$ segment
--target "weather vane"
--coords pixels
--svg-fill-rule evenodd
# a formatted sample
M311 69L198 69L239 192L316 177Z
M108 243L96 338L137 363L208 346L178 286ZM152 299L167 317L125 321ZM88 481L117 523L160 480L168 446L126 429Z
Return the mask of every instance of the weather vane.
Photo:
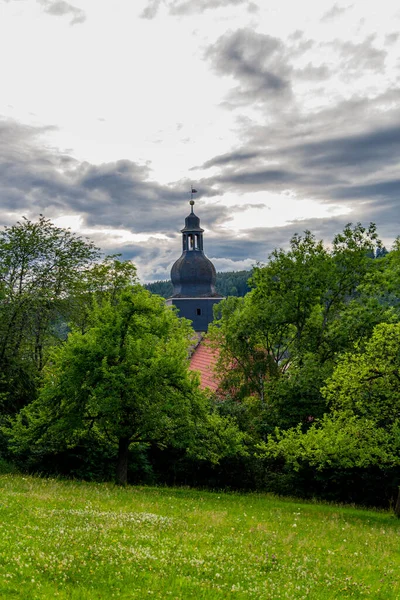
M193 206L195 203L193 199L193 194L197 193L197 191L191 184L191 188L190 195L191 193L190 199L190 203L192 211L193 213Z

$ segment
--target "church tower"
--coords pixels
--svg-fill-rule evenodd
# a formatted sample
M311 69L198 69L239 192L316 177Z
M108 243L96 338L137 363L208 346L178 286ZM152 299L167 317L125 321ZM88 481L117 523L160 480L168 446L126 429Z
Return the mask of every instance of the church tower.
M193 213L194 201L190 200L191 211L185 220L185 227L181 230L182 236L182 255L174 264L171 270L171 279L173 286L173 296L167 300L167 304L176 306L179 311L179 316L184 317L192 321L192 326L196 332L207 332L209 323L213 321L213 306L224 298L217 293L215 288L216 280L216 273L214 265L205 255L203 251L203 235L204 231L200 226L200 219Z

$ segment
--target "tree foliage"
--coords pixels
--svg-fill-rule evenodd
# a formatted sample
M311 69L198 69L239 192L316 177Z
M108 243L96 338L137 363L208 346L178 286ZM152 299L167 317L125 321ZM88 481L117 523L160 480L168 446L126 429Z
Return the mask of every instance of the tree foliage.
M380 427L391 426L393 422L400 419L400 323L381 323L375 327L370 337L362 347L359 343L353 352L345 353L340 359L331 378L329 378L322 392L332 410L339 411L349 411L355 415L371 419Z
M19 413L9 434L11 447L18 453L33 445L46 445L49 451L77 444L87 431L93 428L118 448L117 481L123 484L127 482L129 448L131 444L156 444L162 446L173 445L189 449L215 461L232 446L237 452L242 437L229 420L211 414L194 378L188 369L187 351L193 334L188 323L166 307L161 299L136 286L132 291L127 289L96 304L90 316L90 325L85 332L73 331L64 345L53 351L51 360L45 368L44 384L38 398ZM199 435L203 442L200 450ZM204 443L205 436L209 443Z
M380 469L400 466L400 323L381 323L375 327L372 334L363 347L358 345L353 352L348 352L341 356L331 377L327 379L326 384L321 390L328 404L328 410L321 419L314 422L306 433L300 426L286 431L276 430L274 435L270 435L268 441L260 444L259 448L264 456L277 458L281 457L296 469L305 464L315 467L320 470L333 467L342 468L367 468L377 465ZM400 517L400 498L397 502L398 513Z
M388 429L381 428L371 419L357 416L350 411L342 411L324 415L322 419L312 425L307 432L303 432L301 426L284 431L277 429L274 434L269 436L267 442L260 442L258 446L260 455L275 458L282 458L297 471L306 464L321 470L332 467L343 468L350 468L354 467L363 468L372 466L387 467L399 465L400 437L399 421L394 421Z
M304 427L323 414L326 405L319 390L333 367L336 354L352 347L353 343L370 333L375 323L383 319L385 310L376 302L374 307L357 290L373 267L374 249L380 245L374 225L365 228L358 224L354 226L349 225L332 241L332 247L328 249L309 232L292 237L289 250L276 249L272 252L266 265L255 267L251 282L253 290L243 299L228 298L217 306L217 322L210 330L210 337L220 351L219 369L222 380L221 388L240 401L249 396L256 396L259 400L259 433L262 437L275 426L290 427L302 421Z
M120 261L120 255L105 256L102 260L93 263L86 269L81 272L79 280L74 293L69 299L68 306L69 309L68 316L69 323L84 333L89 326L94 303L99 307L105 302L109 302L114 305L118 300L120 293L124 290L129 289L138 284L137 271L135 265L129 261Z
M55 321L59 314L65 309L68 299L72 298L80 284L81 274L98 256L98 250L91 242L84 240L67 230L57 227L42 216L35 223L26 219L0 232L0 371L2 375L0 394L7 395L8 400L3 403L3 409L12 413L28 402L35 389L35 378L45 365L47 348L51 346L56 336Z

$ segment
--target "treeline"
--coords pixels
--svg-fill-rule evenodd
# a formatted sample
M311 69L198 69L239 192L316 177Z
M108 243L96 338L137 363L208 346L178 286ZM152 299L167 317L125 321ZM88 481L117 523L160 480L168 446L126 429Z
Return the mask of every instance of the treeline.
M42 217L36 224L26 220L0 232L0 464L11 463L21 469L93 479L116 479L120 482L160 483L267 490L278 493L373 505L395 506L400 476L400 239L389 252L383 249L374 226L349 225L326 246L309 232L292 237L288 250L275 249L265 266L253 268L250 291L243 297L220 291L228 297L218 305L215 324L210 327L209 341L218 351L219 391L214 395L200 391L196 374L189 372L187 354L193 333L188 323L166 307L162 299L138 284L134 265L114 257L102 258L96 247ZM238 289L249 273L225 275L228 290Z
M252 271L248 271L242 270L243 271L223 272L218 272L216 280L216 289L217 293L225 297L230 296L245 296L250 291L249 280L252 275ZM145 284L145 288L155 294L157 294L164 298L168 298L172 296L173 292L173 287L170 280L166 280L164 281L158 281L147 284Z

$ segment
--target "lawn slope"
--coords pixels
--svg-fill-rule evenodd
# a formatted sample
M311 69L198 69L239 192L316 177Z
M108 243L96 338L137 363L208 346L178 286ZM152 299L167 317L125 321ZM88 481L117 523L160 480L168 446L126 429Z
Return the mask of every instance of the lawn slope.
M400 522L388 513L278 499L258 494L227 494L178 489L137 487L118 488L110 484L94 484L9 475L0 477L0 598L39 600L56 598L73 600L131 598L219 600L224 598L247 599L323 599L370 598L388 600L400 598Z

